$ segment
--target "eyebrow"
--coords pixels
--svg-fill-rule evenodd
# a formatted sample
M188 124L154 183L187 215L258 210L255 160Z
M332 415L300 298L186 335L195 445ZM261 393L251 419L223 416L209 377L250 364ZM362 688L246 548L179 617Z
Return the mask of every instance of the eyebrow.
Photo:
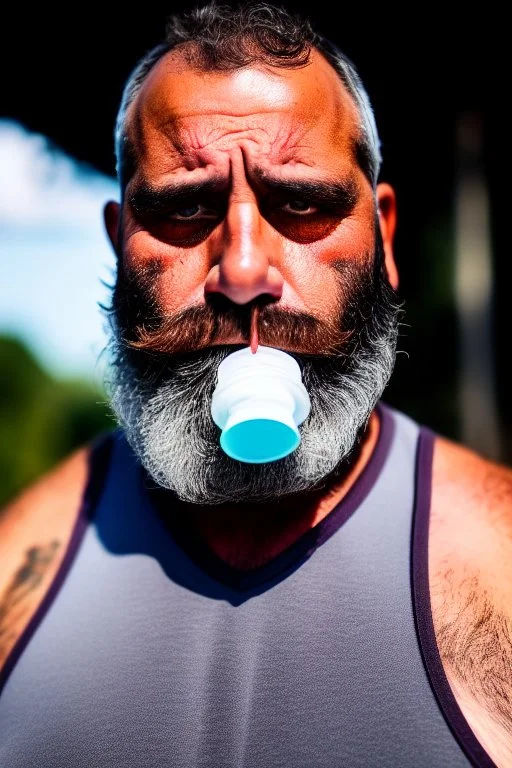
M301 179L284 179L280 177L273 177L258 170L255 174L260 182L269 189L275 191L299 197L311 198L318 202L322 202L328 205L334 205L342 203L346 205L354 205L357 199L357 185L354 178L338 181L332 181Z
M139 213L149 213L167 210L196 197L214 195L227 190L229 186L225 178L216 177L199 182L185 182L178 184L171 184L161 187L156 187L144 181L129 197L129 203L134 210ZM311 199L329 205L343 204L345 206L354 206L357 199L357 185L353 178L341 181L331 181L304 179L286 179L270 176L267 172L256 171L254 175L258 178L259 185L282 195L286 194L294 197Z
M145 213L163 211L187 201L192 198L198 196L218 193L226 189L226 180L218 178L213 178L200 182L192 182L176 184L170 184L163 187L155 187L147 182L143 182L129 197L129 202L132 208L139 213Z

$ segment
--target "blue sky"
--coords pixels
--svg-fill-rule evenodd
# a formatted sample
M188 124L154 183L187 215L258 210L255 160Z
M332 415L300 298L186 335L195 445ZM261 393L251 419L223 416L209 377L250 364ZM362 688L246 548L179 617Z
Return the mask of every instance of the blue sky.
M115 180L77 162L49 143L44 136L28 132L21 124L10 120L0 120L0 161L3 171L0 181L0 261L2 265L0 287L0 333L13 333L26 342L44 367L60 376L82 376L93 379L102 374L97 359L105 343L104 320L97 304L109 295L101 280L111 283L115 262L103 225L102 210L107 199L120 199Z

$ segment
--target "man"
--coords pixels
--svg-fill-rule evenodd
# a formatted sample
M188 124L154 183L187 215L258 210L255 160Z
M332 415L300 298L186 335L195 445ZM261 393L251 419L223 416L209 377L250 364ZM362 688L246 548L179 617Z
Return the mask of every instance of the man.
M112 308L110 399L121 428L72 456L10 506L1 521L4 686L0 702L0 763L7 768L22 766L512 766L512 529L512 472L430 432L380 401L393 367L400 313L393 248L395 198L391 186L379 180L379 141L368 97L352 64L305 21L269 4L230 8L208 5L172 20L165 41L140 62L126 85L115 132L122 203L108 203L104 220L119 262ZM236 350L278 349L296 360L311 404L296 450L275 461L249 463L225 454L211 410L219 364Z

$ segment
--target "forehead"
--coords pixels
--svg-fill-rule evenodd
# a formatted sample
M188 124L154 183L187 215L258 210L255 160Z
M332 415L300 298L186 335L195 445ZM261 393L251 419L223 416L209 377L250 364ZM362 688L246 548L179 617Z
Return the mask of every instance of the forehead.
M309 65L295 69L255 65L228 72L207 72L191 67L178 51L170 52L153 67L128 113L127 128L137 159L137 175L152 178L214 168L217 173L229 167L229 154L237 148L242 148L247 162L265 170L297 167L316 176L322 171L327 175L350 172L356 163L355 143L360 134L360 122L357 107L334 69L318 51L313 49Z

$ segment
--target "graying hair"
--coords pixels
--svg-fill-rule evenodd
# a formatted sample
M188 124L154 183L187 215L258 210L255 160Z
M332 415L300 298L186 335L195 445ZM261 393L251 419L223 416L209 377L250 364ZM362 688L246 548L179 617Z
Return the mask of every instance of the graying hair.
M359 163L373 187L376 186L382 160L380 143L372 105L355 66L335 44L312 29L309 20L278 6L265 2L246 2L234 7L218 4L214 1L170 17L167 25L165 39L141 58L129 76L124 87L115 126L116 171L123 191L134 167L135 159L126 131L127 112L140 90L149 72L162 57L179 45L187 45L195 64L212 71L238 69L260 60L280 67L296 68L307 64L311 47L319 50L333 66L355 103L360 115L360 134L357 150Z

